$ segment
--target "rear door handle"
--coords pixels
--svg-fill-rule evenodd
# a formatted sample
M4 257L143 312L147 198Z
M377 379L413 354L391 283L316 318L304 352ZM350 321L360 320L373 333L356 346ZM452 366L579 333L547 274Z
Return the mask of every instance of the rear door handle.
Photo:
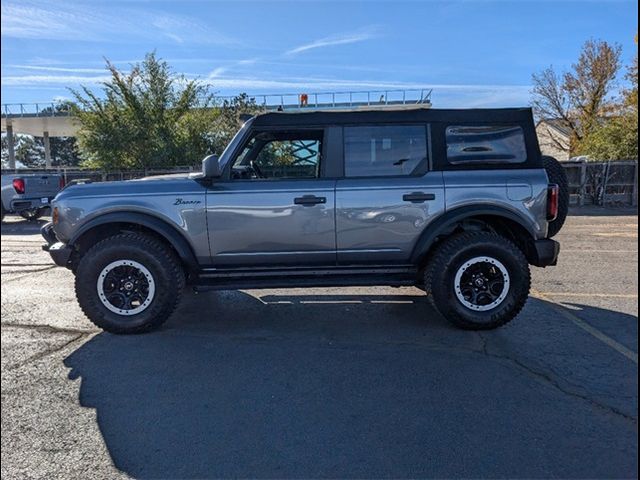
M422 203L426 201L430 201L435 199L435 194L419 192L411 192L413 193L403 195L403 200L414 203Z
M305 195L301 197L296 197L294 200L294 204L306 206L312 206L318 204L326 204L326 197L317 197L314 195Z

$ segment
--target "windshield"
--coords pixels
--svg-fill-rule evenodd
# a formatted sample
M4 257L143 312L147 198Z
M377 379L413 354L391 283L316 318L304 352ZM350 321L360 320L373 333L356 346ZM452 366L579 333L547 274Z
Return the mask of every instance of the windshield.
M220 170L223 170L230 159L233 152L241 141L243 139L244 135L249 128L253 122L253 117L246 122L241 127L227 146L221 155L219 160Z

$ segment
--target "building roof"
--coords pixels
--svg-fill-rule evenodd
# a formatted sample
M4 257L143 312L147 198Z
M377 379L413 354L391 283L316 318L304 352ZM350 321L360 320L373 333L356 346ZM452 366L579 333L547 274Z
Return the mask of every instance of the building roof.
M543 119L538 122L538 125L543 124L551 128L560 134L568 138L571 136L571 131L567 124L565 120L561 119Z

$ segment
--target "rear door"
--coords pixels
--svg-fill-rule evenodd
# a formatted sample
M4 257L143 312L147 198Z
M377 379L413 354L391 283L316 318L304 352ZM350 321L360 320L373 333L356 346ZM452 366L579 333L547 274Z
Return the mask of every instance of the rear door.
M322 265L336 266L335 225L335 180L324 178L326 154L324 129L304 129L284 131L256 131L247 139L237 155L230 160L231 171L228 179L214 182L207 194L207 216L212 262L215 267Z
M336 230L338 263L343 265L354 264L399 264L408 263L415 244L432 219L444 212L444 191L442 173L429 171L429 127L424 124L391 124L387 125L369 125L345 126L343 131L344 147L344 176L336 182Z

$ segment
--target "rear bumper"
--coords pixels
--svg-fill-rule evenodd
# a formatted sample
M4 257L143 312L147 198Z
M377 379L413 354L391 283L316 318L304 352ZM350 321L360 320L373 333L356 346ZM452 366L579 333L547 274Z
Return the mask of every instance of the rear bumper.
M41 247L42 249L48 252L56 265L66 267L68 266L69 259L73 250L70 246L58 241L53 230L53 225L50 221L41 228L41 233L47 243Z
M532 253L531 264L540 267L552 266L557 264L557 261L560 250L560 246L559 242L549 239L541 239L533 242L534 248Z
M15 199L10 202L10 208L12 212L18 213L25 210L44 208L50 208L50 199L48 198L46 203L43 203L41 198L34 199Z

